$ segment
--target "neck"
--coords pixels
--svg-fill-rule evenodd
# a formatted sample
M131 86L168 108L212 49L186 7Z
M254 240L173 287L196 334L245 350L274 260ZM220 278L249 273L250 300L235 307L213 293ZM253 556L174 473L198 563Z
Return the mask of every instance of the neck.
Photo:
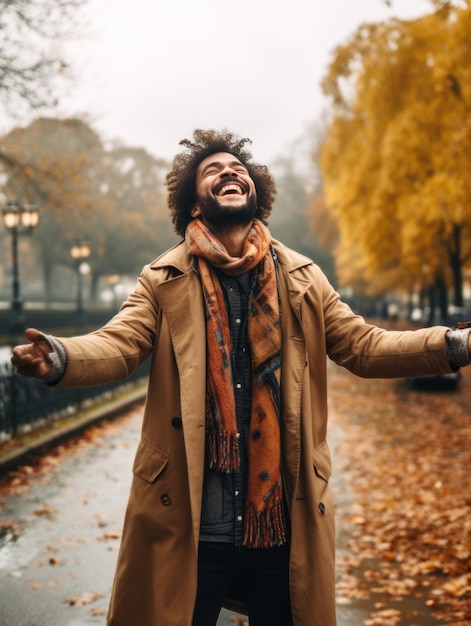
M216 228L210 225L207 225L211 231L225 247L229 255L233 257L242 257L246 240L252 226L252 222L246 225L232 225L226 228Z

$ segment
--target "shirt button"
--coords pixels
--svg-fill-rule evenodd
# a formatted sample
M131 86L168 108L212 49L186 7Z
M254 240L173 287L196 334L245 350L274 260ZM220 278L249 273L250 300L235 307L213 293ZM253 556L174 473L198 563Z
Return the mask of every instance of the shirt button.
M240 324L241 323L241 319L238 318L235 320L237 324Z
M239 491L237 489L235 492L235 496L238 496L239 495Z
M236 434L236 438L239 439L241 435L240 436L240 432L237 432Z
M239 383L237 383L236 386L237 389L239 389L243 386Z
M237 521L240 522L242 521L242 516L238 515L240 516L237 516Z

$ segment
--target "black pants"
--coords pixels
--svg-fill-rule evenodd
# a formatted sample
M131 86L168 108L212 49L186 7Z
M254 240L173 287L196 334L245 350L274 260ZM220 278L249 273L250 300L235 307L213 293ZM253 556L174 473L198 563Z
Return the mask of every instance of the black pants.
M210 542L200 542L198 566L198 588L192 626L215 626L223 602L236 578L242 580L248 610L250 626L292 626L292 622L289 589L289 546L261 549L250 549L226 543Z

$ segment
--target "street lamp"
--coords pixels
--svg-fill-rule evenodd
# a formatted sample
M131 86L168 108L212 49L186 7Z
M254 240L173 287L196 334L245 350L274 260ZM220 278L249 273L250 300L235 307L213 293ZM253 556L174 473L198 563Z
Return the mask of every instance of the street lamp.
M17 201L8 201L2 210L2 215L5 227L11 233L12 239L12 267L13 273L11 309L12 311L12 320L10 328L11 333L14 335L23 331L24 324L23 305L20 293L19 265L18 260L18 237L22 234L26 234L31 235L38 222L39 216L37 207L33 204L23 205Z
M91 253L91 247L89 243L82 239L77 239L72 246L70 250L70 254L75 264L77 275L77 286L76 311L78 316L82 316L84 312L83 299L83 276L86 265L85 261L88 259Z

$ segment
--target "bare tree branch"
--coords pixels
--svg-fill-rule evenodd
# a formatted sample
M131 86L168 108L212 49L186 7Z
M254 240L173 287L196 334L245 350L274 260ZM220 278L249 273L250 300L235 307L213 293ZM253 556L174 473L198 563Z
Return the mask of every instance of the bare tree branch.
M58 77L66 74L67 66L61 54L60 45L77 30L77 14L88 0L0 0L0 109L12 119L16 119L24 112L52 107L56 104L54 89L54 82Z

